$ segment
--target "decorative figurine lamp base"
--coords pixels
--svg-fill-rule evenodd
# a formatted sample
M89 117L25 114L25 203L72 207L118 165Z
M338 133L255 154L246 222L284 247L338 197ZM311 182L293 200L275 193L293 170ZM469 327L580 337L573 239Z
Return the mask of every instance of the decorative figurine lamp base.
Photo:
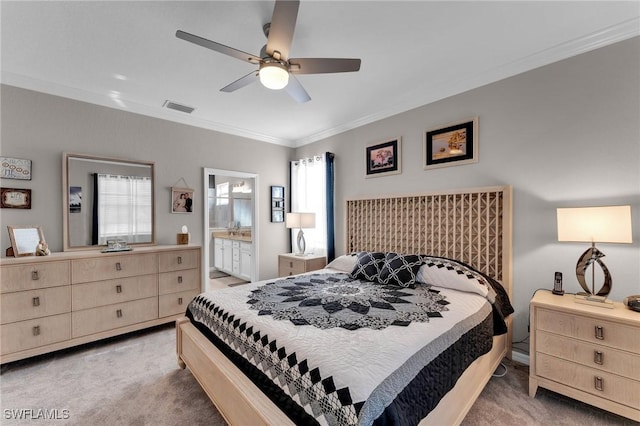
M315 228L315 213L293 213L286 213L286 227L292 229L298 228L299 230L296 241L297 250L295 254L298 256L304 256L306 248L306 243L302 229L306 229Z
M557 208L557 219L558 241L589 242L593 245L579 257L576 267L576 276L584 292L576 294L576 302L609 308L613 308L613 304L607 297L613 287L610 272L602 260L605 255L595 247L596 242L601 243L632 243L631 216L631 206L604 206L602 207L562 208ZM600 266L605 279L602 286L596 293L595 286L595 268L596 264ZM588 287L585 276L590 265L591 267L591 288Z

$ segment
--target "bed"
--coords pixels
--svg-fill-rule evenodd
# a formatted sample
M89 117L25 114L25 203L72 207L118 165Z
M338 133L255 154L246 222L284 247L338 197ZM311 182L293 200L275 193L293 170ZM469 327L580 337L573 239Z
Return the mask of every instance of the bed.
M176 322L178 364L189 369L230 425L333 424L459 424L503 358L510 355L510 316L504 314L504 298L511 297L511 188L507 186L440 193L348 200L345 208L346 252L325 270L283 279L274 279L201 295L192 300L187 315ZM337 306L335 299L314 297L314 291L337 291L367 293L367 303ZM430 336L429 343L417 343L411 335ZM479 341L473 348L455 349L453 344L464 345ZM459 305L471 310L457 317ZM415 279L404 287L407 271ZM456 287L470 284L470 292ZM334 360L321 365L323 356ZM399 381L406 375L411 386ZM263 329L265 320L274 328ZM452 371L443 373L443 365ZM435 350L425 348L441 345Z

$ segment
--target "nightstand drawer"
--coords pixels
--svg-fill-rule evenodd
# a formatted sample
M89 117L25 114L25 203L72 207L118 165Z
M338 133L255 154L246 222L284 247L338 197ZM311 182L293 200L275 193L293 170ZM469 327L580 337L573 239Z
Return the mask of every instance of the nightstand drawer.
M288 258L281 257L279 260L279 276L285 276L298 274L306 272L305 265L304 261L300 261Z
M65 286L3 294L0 298L0 315L2 324L70 312L71 310L71 297L70 286Z
M640 372L640 355L617 350L607 347L580 341L549 333L542 331L536 331L536 349L538 353L542 353L550 355L597 369L632 378ZM640 380L640 376L635 378Z
M589 342L632 352L640 355L640 329L622 324L600 319L555 311L540 308L537 313L536 324L536 329Z
M535 374L548 379L618 403L637 409L640 392L640 382L591 368L582 365L557 358L538 352L536 358Z

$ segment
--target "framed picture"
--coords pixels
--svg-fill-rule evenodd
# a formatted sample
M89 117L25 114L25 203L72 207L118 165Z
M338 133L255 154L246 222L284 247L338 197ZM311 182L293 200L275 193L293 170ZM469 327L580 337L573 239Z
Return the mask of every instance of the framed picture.
M285 194L283 186L271 186L271 222L277 223L284 222Z
M437 129L429 130L425 131L423 150L423 163L424 169L428 169L467 164L478 162L478 118L474 117L461 122L447 125Z
M193 200L194 190L190 188L172 187L171 190L171 213L192 213L194 208L193 204Z
M35 255L39 244L45 242L44 236L41 228L36 226L7 226L8 230L12 249L15 257L24 256Z
M365 177L375 177L393 174L397 174L401 173L401 138L399 137L388 141L372 144L366 147L365 157L366 165L366 173Z
M27 209L31 209L31 189L0 188L0 207L3 208Z
M3 178L10 179L31 180L31 174L32 164L31 160L5 157L0 157L0 177Z

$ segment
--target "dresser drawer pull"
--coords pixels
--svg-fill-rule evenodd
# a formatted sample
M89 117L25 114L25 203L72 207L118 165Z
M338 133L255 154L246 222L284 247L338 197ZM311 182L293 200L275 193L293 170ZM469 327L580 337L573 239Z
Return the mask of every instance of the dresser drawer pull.
M116 262L115 267L117 271L121 271L122 269L121 264L120 262Z
M180 297L178 299L178 305L182 305L183 303L183 299L184 298Z
M33 336L37 336L40 335L40 326L38 325L39 326L34 326L32 330Z
M35 307L41 306L40 305L40 301L39 297L33 297L32 301L32 305Z
M182 264L182 257L180 256L178 256L177 261L178 264Z
M120 309L119 308L116 312L116 314L117 318L121 318L122 316L122 310Z
M594 378L594 385L595 389L599 391L603 391L604 389L604 381L602 377L596 376Z
M600 351L596 351L598 350L594 351L594 363L598 364L599 365L603 365L603 358L604 354Z
M291 269L293 266L293 262L291 261L289 262Z
M39 280L40 278L39 274L37 270L31 272L31 279L34 280Z
M595 325L595 338L600 340L604 340L604 330L602 326Z
M177 279L177 280L180 285L183 281L183 277L182 276L178 276Z
M120 285L116 285L116 293L122 293L122 286Z

